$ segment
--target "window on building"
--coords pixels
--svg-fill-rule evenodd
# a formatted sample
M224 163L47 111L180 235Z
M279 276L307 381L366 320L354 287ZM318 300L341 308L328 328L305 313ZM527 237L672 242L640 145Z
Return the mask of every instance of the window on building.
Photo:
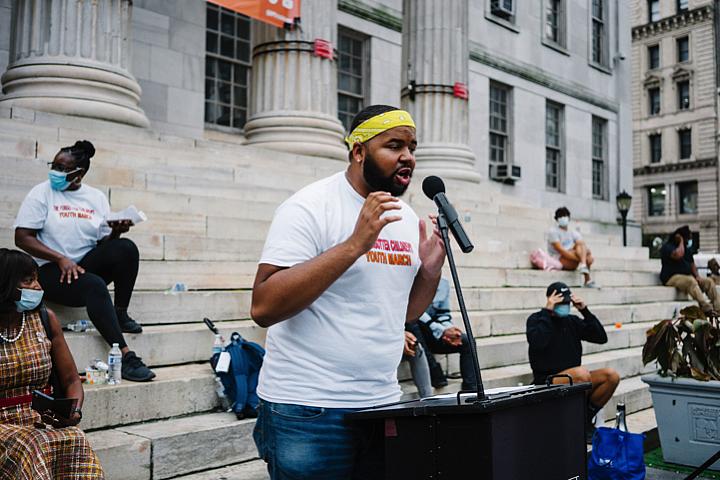
M648 0L648 22L655 22L660 20L660 0Z
M489 110L489 131L490 147L489 156L490 162L499 163L509 163L509 123L511 91L511 87L494 82L490 82Z
M649 115L656 115L660 114L661 108L660 88L658 87L648 88L649 111Z
M676 41L677 51L677 59L678 63L688 62L689 58L689 37L685 36L677 39Z
M660 66L660 49L659 45L648 46L648 69L651 70L658 69Z
M205 123L238 129L243 128L247 119L248 103L248 92L251 64L251 37L250 19L245 16L207 2L206 11L207 19L206 42L205 88Z
M690 108L690 86L689 81L681 81L677 83L678 103L678 110L685 110Z
M683 129L678 131L679 153L679 158L682 160L689 159L692 154L692 150L691 129Z
M678 190L679 212L681 214L698 214L698 185L697 181L688 182L678 183Z
M662 138L661 134L652 134L647 138L649 138L650 150L650 163L660 163L662 159Z
M549 190L562 191L563 149L562 143L563 141L563 106L551 102L547 102L546 107L546 186Z
M648 216L665 216L665 211L666 187L662 185L647 186L648 202Z
M606 176L607 154L607 141L606 137L607 131L607 120L597 117L592 117L592 190L593 198L607 200Z
M607 48L606 22L605 20L606 10L605 0L592 0L592 61L600 65L607 66L608 62Z
M338 34L338 115L346 130L350 128L353 117L364 108L366 89L367 67L366 54L367 56L366 38L360 34L349 30L339 29Z
M547 40L564 47L566 43L565 40L565 0L546 0L545 36Z
M512 21L515 13L515 9L514 0L491 0L491 12L492 14L506 19Z
M688 10L688 0L676 0L676 9L677 13L680 13Z

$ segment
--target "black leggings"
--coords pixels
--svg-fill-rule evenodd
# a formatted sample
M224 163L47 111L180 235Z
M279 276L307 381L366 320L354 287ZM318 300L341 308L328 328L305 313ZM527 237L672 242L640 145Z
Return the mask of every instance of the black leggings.
M90 320L108 344L117 343L121 349L127 346L122 333L115 308L124 309L129 306L139 268L139 253L135 244L130 239L114 239L105 241L89 252L78 264L86 271L70 284L59 282L61 272L57 264L50 262L39 268L39 280L45 292L45 298L59 304L71 307L87 307L87 312ZM115 307L113 305L107 286L111 281L115 285Z

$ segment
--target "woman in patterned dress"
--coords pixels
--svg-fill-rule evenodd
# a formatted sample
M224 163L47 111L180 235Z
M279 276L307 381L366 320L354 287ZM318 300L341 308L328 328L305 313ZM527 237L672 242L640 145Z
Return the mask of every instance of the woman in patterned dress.
M42 292L38 279L37 265L30 256L22 252L2 248L0 252L0 478L20 480L73 480L104 479L103 470L84 433L77 426L82 416L83 390L74 361L62 333L61 327L54 314L48 310L51 341L43 326L38 307L42 298ZM61 418L42 415L31 409L30 395L33 390L41 390L47 386L53 365L64 397L78 399L77 407L70 418Z

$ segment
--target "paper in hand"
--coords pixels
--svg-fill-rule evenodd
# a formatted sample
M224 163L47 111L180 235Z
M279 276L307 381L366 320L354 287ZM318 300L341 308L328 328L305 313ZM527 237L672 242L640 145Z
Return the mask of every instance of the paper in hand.
M109 222L126 220L130 220L134 225L136 225L147 220L147 218L144 212L138 210L134 205L130 205L130 206L123 210L119 212L112 212L107 216L106 221Z

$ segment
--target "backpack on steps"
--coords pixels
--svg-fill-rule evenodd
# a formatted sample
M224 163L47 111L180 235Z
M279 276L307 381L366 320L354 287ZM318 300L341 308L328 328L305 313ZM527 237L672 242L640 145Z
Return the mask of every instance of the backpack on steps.
M256 392L259 372L262 365L265 350L257 343L245 340L239 333L235 332L231 336L230 342L224 349L230 356L230 365L227 372L216 372L223 385L225 393L232 405L232 410L239 419L257 417L257 408L259 404L259 398ZM215 370L220 354L216 352L211 359L211 364Z

